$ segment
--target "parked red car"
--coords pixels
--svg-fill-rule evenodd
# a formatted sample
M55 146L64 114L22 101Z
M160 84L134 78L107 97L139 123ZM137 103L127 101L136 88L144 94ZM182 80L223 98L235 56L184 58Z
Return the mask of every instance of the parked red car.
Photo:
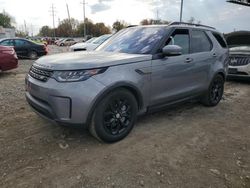
M5 71L19 67L18 66L18 59L15 51L12 47L0 46L0 71Z

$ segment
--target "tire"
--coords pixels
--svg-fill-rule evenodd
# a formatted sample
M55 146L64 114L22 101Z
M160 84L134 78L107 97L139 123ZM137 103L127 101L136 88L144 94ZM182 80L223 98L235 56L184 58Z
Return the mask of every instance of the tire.
M64 43L63 43L61 44L60 45L60 46L64 46Z
M138 109L137 101L132 93L125 89L119 89L110 93L102 99L95 109L92 117L92 121L89 127L90 133L99 140L103 142L110 143L120 141L128 135L132 129L136 121Z
M213 107L211 106L216 106L220 101L222 98L224 90L224 82L225 82L223 77L219 74L215 76L211 82L208 90L206 94L202 97L201 101L203 105Z
M37 52L33 51L31 51L31 53L30 51L28 55L29 59L35 60L33 59L37 59L38 55Z

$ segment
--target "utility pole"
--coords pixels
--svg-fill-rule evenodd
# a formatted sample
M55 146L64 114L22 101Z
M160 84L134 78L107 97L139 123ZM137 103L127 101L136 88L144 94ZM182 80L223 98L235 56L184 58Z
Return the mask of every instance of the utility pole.
M24 27L25 33L27 36L27 30L26 21L24 19Z
M66 4L67 10L68 18L71 29L72 29L71 18L70 19L70 14L67 2ZM71 36L72 34L70 30Z
M82 1L84 2L80 3L83 5L83 16L84 30L84 37L86 40L86 23L85 18L86 20L85 13L86 13L85 10L85 6L87 3L86 4L85 0Z
M159 18L159 10L157 8L156 17L156 21L158 25L160 21Z
M180 22L182 22L183 8L183 0L181 0L181 4L180 15Z
M31 24L31 35L33 38L33 24Z
M55 26L55 8L53 3L52 6L50 10L51 14L52 14L53 22L53 33L54 37L56 37Z

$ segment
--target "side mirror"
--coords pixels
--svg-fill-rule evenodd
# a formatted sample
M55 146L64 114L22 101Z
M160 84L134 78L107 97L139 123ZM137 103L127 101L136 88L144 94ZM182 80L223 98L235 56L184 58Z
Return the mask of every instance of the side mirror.
M182 48L180 46L176 45L169 45L165 46L162 50L163 54L166 56L177 56L182 55Z

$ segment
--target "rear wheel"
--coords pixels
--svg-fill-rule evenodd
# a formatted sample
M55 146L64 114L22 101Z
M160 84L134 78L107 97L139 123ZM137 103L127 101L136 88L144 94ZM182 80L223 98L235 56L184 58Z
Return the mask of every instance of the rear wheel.
M216 75L210 84L209 88L207 92L202 98L201 102L205 105L208 106L216 106L220 101L223 95L224 89L224 78L220 75Z
M37 52L33 51L31 51L28 55L29 59L33 59L31 60L37 59L38 55Z
M132 93L125 89L119 89L107 95L97 106L94 112L89 130L92 135L98 139L104 142L114 142L118 141L122 139L128 135L132 129L135 123L138 109L137 102L135 98Z

